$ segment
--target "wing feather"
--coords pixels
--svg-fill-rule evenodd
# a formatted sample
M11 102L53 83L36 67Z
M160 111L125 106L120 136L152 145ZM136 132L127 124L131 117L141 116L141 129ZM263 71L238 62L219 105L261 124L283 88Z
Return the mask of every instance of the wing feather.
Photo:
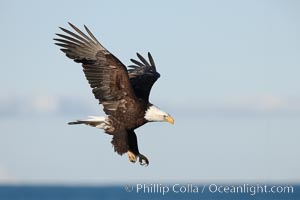
M136 96L145 100L145 101L149 101L149 97L151 89L153 85L160 76L160 75L156 70L154 60L150 53L148 51L148 56L150 64L146 60L146 59L142 57L139 53L137 53L137 57L138 57L140 61L134 60L136 59L131 59L131 61L136 65L131 65L127 67L131 68L128 70L129 76L130 81Z
M60 42L55 44L61 47L66 56L72 59L76 62L82 63L84 73L95 97L99 102L103 104L105 113L113 116L116 114L116 110L125 109L124 105L129 101L135 101L136 97L130 82L126 67L112 54L101 45L89 29L85 26L88 36L70 22L69 25L77 32L75 33L64 28L59 28L67 34L56 34L60 38L55 38L54 41Z
M148 56L150 63L150 64L156 71L156 68L154 60L151 54L149 53L151 52L148 52Z
M137 57L143 62L145 66L150 66L150 65L147 61L147 60L142 57L139 53L137 53Z
M131 61L132 62L137 65L141 67L145 66L144 65L144 64L134 59L130 59Z

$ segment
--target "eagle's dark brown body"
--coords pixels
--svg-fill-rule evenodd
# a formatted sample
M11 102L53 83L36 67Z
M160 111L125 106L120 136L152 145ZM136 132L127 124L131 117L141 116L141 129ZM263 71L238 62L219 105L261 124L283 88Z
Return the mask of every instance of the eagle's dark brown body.
M109 134L114 135L115 132L121 128L122 129L124 128L128 130L133 130L147 123L147 121L144 117L146 111L150 104L146 104L145 102L141 100L137 100L137 101L133 103L129 103L125 105L126 107L126 115L122 115L110 116L108 117L110 121L113 125L112 124L113 129L109 130L109 129L105 131ZM119 113L118 110L117 113Z

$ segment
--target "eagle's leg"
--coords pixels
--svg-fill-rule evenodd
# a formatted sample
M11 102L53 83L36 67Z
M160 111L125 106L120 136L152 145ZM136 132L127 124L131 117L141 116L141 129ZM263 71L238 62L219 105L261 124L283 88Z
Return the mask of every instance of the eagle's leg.
M127 154L130 162L135 163L137 159L136 160L136 155L132 152L130 150L126 152L128 153Z
M149 160L144 155L139 152L138 146L137 139L136 135L133 130L129 131L128 132L128 147L129 149L127 153L131 162L136 162L138 156L140 165L144 165L148 166L149 162ZM134 160L133 158L134 156Z

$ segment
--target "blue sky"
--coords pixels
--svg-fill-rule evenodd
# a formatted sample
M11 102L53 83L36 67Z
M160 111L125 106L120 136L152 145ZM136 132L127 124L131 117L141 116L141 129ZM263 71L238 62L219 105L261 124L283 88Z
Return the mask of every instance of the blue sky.
M300 36L300 3L296 1L232 1L153 1L149 2L133 1L53 1L49 2L33 1L0 1L0 21L2 26L0 55L2 59L1 69L0 120L0 182L71 183L112 183L144 181L236 181L299 182L300 150L298 146L300 125L300 67ZM127 162L127 157L114 154L110 142L110 137L99 130L83 126L69 127L65 122L90 115L104 115L94 99L80 66L65 57L53 43L52 39L59 30L57 26L68 27L68 20L82 29L84 23L88 26L101 43L127 65L137 51L145 55L148 51L152 53L161 76L151 92L151 101L174 116L176 125L160 124L149 124L137 130L141 151L150 158L150 165L147 169Z

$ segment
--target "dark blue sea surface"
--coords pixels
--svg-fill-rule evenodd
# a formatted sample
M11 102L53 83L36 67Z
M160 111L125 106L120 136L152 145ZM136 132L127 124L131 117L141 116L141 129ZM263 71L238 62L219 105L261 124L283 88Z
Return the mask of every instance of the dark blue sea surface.
M0 188L0 200L107 200L105 199L112 200L118 199L123 200L135 200L146 199L167 200L181 199L202 200L210 200L215 199L234 200L238 199L249 200L257 199L262 200L300 200L300 185L293 185L293 192L287 193L259 193L254 195L250 193L223 193L204 191L206 192L192 190L183 192L177 191L180 187L177 187L176 191L169 191L163 194L161 190L157 191L141 190L137 193L136 187L128 186L30 186L18 185L8 186L2 185ZM172 190L171 185L168 189Z

